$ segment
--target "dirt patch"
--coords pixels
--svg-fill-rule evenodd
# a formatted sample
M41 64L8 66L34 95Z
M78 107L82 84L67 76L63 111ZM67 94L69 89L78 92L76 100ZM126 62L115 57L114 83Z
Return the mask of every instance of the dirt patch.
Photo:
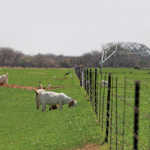
M37 87L28 86L24 86L12 84L11 85L9 84L2 84L4 85L0 85L0 86L10 88L14 88L25 89L30 91L38 89ZM65 88L62 86L55 86L57 87L44 88L47 90L51 90L59 88Z
M100 146L95 144L89 144L85 145L83 148L79 148L75 150L100 150Z
M56 80L64 80L68 78L66 77L62 78L56 78Z

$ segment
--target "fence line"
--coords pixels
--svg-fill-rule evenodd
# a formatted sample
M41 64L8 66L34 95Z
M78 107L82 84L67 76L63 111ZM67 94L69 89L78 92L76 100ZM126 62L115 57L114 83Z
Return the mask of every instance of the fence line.
M78 68L80 67L74 69L80 81L80 85L84 88L86 92L89 97L89 100L98 120L103 137L103 141L100 143L107 143L110 145L109 150L150 150L150 148L148 149L149 143L142 140L139 126L140 120L139 108L140 106L140 82L135 80L135 83L128 82L128 78L126 77L123 78L123 81L117 77L112 74L108 73L103 73L97 68L93 69L89 68ZM148 120L150 116L150 114L148 113L142 116L143 119ZM145 130L141 130L142 133Z

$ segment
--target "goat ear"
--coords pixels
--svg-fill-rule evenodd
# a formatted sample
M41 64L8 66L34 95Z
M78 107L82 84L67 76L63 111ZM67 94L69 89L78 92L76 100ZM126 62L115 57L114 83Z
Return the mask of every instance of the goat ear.
M33 89L37 96L39 94L37 90L38 89Z

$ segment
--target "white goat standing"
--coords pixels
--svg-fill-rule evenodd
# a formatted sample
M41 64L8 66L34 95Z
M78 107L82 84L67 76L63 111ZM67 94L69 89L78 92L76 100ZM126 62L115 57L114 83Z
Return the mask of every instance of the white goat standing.
M101 81L101 86L104 87L108 87L108 81L104 80Z
M62 110L64 104L68 104L69 107L75 106L77 103L77 101L72 99L72 98L68 96L63 93L58 93L54 92L46 91L43 89L38 89L40 90L35 90L36 96L36 106L38 110L41 104L42 106L42 111L46 111L46 107L47 103L49 105L55 105L59 104L59 109Z
M1 75L0 78L0 84L4 85L2 84L8 84L8 73Z

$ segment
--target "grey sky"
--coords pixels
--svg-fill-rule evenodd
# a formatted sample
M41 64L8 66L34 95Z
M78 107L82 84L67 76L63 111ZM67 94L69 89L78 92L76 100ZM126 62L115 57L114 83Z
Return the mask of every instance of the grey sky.
M70 55L80 55L86 52L88 52L94 49L100 49L102 45L108 42L128 41L133 42L139 42L145 44L150 47L150 0L0 0L0 47L7 46L23 52L27 54L48 53Z

